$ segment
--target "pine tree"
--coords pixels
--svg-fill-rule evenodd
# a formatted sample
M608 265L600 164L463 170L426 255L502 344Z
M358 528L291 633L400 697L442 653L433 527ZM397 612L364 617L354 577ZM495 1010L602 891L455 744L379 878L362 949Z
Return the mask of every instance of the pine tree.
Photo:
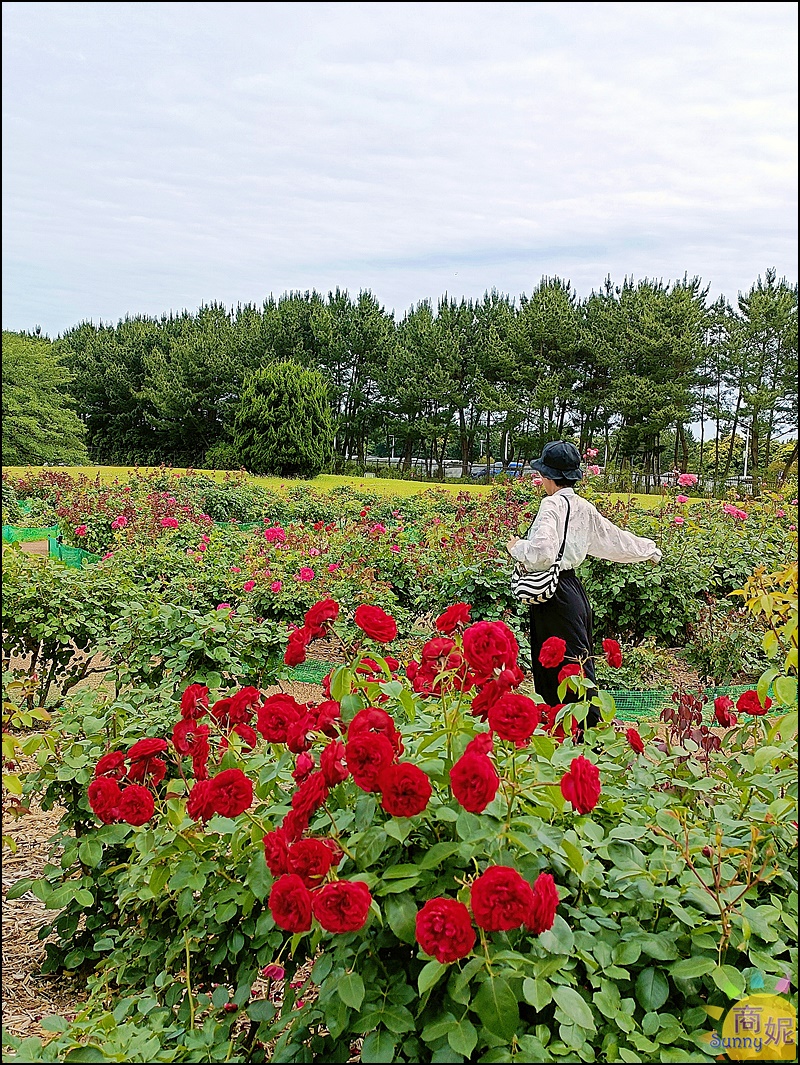
M281 476L312 477L320 473L330 459L333 431L327 384L323 376L317 371L305 369L293 362L280 362L261 367L246 380L234 421L234 446L247 470L257 474L271 473Z

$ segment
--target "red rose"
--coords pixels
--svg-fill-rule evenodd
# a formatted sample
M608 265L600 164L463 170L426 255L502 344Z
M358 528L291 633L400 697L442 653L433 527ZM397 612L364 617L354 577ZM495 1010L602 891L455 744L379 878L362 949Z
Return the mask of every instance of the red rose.
M455 648L455 642L451 639L447 637L435 637L425 643L422 649L422 658L433 661L447 657Z
M315 720L314 729L331 738L336 738L344 727L341 721L341 707L339 702L327 699L314 708L309 710Z
M116 780L106 776L99 776L89 784L87 793L90 807L97 817L105 824L110 824L117 820L117 811L122 795L119 785Z
M453 766L450 772L450 781L453 794L460 805L470 813L481 813L495 797L500 783L499 777L491 761L484 754L465 753Z
M491 732L479 733L468 743L464 753L466 755L487 755L494 750L493 736Z
M207 755L208 749L209 726L197 724L196 719L186 718L177 722L173 729L172 742L177 752L182 756L190 755L194 757L198 753L204 749Z
M285 832L281 827L272 831L263 837L264 850L266 863L273 877L277 877L287 872L288 843Z
M563 639L553 636L544 641L538 656L540 664L545 668L554 668L558 666L563 662L566 651L566 643Z
M299 933L307 931L311 928L312 896L300 877L295 874L286 874L279 877L275 882L270 893L268 905L276 925L292 933Z
M516 667L519 648L513 633L502 621L480 621L468 627L463 634L463 645L465 657L474 674L475 683L483 683L493 677L496 671Z
M286 743L288 729L291 724L300 718L305 711L292 697L281 692L266 698L258 710L257 727L259 732L271 743Z
M482 684L478 692L473 699L470 712L482 720L487 720L489 709L501 698L524 679L524 673L516 666L514 669L505 669L497 677Z
M629 744L634 751L638 754L644 753L644 743L638 731L634 728L629 728L626 732L626 737Z
M315 767L314 757L303 751L296 759L295 764L295 768L292 773L293 778L297 784L302 783L309 775Z
M398 757L403 751L403 746L400 734L391 716L383 710L372 707L367 707L356 714L349 724L347 732L348 741L360 736L374 734L382 734L390 743Z
M288 666L295 666L304 662L306 658L306 651L309 640L309 633L303 628L295 628L288 638L287 645L284 655L284 664Z
M763 716L772 705L772 701L769 697L765 697L764 704L760 702L757 691L753 690L748 690L740 695L735 706L738 710L754 716Z
M233 697L230 696L217 699L211 708L210 713L217 723L224 729L228 726L230 719L230 713L233 702Z
M291 809L303 816L310 818L325 802L328 796L328 789L324 776L320 770L311 774L297 789L291 799Z
M252 719L253 711L260 705L261 693L258 689L252 686L246 686L233 695L228 719L235 724L246 724Z
M253 750L257 743L257 733L249 724L240 723L233 726L232 732L241 738L245 746L249 750ZM221 748L227 747L227 742L223 740L220 744Z
M369 637L381 643L388 643L397 636L397 626L395 620L380 608L363 604L356 609L354 617L355 624Z
M446 898L436 898L426 902L416 916L416 938L423 951L435 958L442 964L447 964L458 960L472 951L476 937L467 907L459 901Z
M308 827L311 814L292 809L285 815L281 824L281 828L285 835L287 842L290 843L298 839L304 834Z
M721 726L727 728L731 727L737 723L738 717L730 712L734 704L732 700L727 696L721 696L714 699L714 713L717 723Z
M372 898L369 888L362 881L343 881L339 880L325 885L313 896L313 912L322 927L329 932L341 934L360 930L366 922Z
M558 894L553 877L548 873L541 873L533 884L533 900L526 923L530 931L537 935L552 928L559 900Z
M238 767L222 771L209 780L210 792L209 802L213 802L216 812L225 817L236 817L251 806L253 799L253 787L252 782Z
M125 763L125 755L121 750L108 753L100 758L95 768L94 773L94 778L107 777L119 780L123 778L126 772Z
M214 790L211 785L211 781L206 779L198 779L189 793L187 801L187 814L194 820L201 820L205 821L212 817L216 812L214 800Z
M475 880L471 888L471 906L473 915L478 926L488 931L506 931L519 927L528 920L533 902L533 892L529 883L513 868L505 866L492 866Z
M168 744L166 740L158 738L145 738L132 745L128 752L127 757L131 763L141 760L146 760L168 749Z
M310 888L317 887L329 871L333 858L331 851L321 839L308 838L292 843L288 850L286 861L287 871L298 875L306 886Z
M558 675L557 680L560 685L565 679L574 676L581 677L585 676L581 665L577 663L571 663L562 667Z
M165 777L167 767L165 762L160 758L151 756L137 759L131 762L126 775L130 781L141 785L149 778L152 785L157 785Z
M183 693L181 700L181 717L187 718L196 719L204 715L208 708L208 703L209 689L204 685L196 683L188 686Z
M571 761L569 771L563 775L560 784L563 797L581 814L589 813L596 806L601 790L599 771L593 763L581 755Z
M432 787L429 779L425 772L415 765L407 762L389 766L381 773L378 783L382 793L381 806L391 815L397 817L413 817L424 811L428 804L432 793Z
M606 661L611 668L620 668L622 664L622 652L619 643L613 639L603 639L602 646Z
M378 790L378 780L382 773L394 761L395 751L384 734L368 732L348 740L345 753L347 766L357 787L369 792Z
M140 826L150 820L154 813L154 800L152 794L147 788L137 784L133 784L123 789L117 809L117 818L134 826Z
M507 693L489 708L488 715L489 726L502 739L511 741L520 746L525 746L540 721L539 705L526 696L515 693Z
M330 788L343 781L349 776L349 770L344 761L346 754L345 744L335 739L325 747L320 756L320 765L326 784Z
M312 742L312 736L316 723L314 717L304 709L300 717L288 725L286 736L286 744L291 752L298 754L311 748Z
M458 627L462 628L469 624L470 618L471 605L461 602L453 604L449 607L436 619L435 626L438 630L450 636Z
M309 636L309 640L317 638L326 634L329 624L338 617L340 609L338 602L331 599L326 599L318 602L307 611L304 618L304 626Z

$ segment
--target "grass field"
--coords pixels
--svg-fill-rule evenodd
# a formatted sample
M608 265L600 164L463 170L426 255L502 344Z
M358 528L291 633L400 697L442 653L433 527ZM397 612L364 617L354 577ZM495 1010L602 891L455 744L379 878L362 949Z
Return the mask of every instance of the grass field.
M355 490L362 489L388 497L405 498L433 488L441 489L454 494L464 491L476 495L487 494L490 486L484 484L436 483L375 477L369 478L323 474L311 480L306 481L267 476L251 476L252 480L273 490L304 484L321 491L329 491L341 485L347 485ZM87 466L82 467L57 466L48 468L75 476L83 475L93 480L99 475L102 483L110 484L116 481L125 482L134 471L132 467ZM659 505L663 496L629 493L612 493L612 498L635 501L644 506ZM41 467L3 467L3 472L15 477L22 477L27 471ZM226 471L202 470L192 472L205 474L222 481L226 475ZM186 473L186 469L173 469L174 473ZM143 472L156 468L148 467L138 467ZM703 499L695 499L692 503L704 503Z

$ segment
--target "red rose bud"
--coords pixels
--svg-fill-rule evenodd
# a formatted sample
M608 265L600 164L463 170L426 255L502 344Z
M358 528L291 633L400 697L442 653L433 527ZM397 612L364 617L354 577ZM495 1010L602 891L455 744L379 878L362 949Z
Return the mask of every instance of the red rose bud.
M638 731L634 728L629 728L626 732L626 737L629 744L634 751L638 754L644 753L644 743Z
M613 639L604 639L602 642L603 651L608 665L614 668L620 668L622 664L622 652L619 643Z
M526 923L530 931L537 936L553 927L559 898L554 879L549 873L541 873L533 884L533 902Z
M474 947L476 936L471 924L469 912L464 904L456 900L445 898L435 898L427 902L417 914L416 923L416 938L422 950L443 964L448 964L456 961L470 953Z

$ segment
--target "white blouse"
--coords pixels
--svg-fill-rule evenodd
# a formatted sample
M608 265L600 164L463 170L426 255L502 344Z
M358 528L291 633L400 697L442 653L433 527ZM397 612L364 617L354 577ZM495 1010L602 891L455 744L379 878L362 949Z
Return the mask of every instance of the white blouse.
M563 538L567 511L566 500L569 500L569 522L564 553L560 565L561 570L575 569L589 556L621 563L630 563L661 560L662 553L653 540L637 536L618 527L598 512L595 506L574 492L573 488L565 488L543 499L527 537L518 541L510 550L511 557L522 563L530 572L545 570L554 564Z

